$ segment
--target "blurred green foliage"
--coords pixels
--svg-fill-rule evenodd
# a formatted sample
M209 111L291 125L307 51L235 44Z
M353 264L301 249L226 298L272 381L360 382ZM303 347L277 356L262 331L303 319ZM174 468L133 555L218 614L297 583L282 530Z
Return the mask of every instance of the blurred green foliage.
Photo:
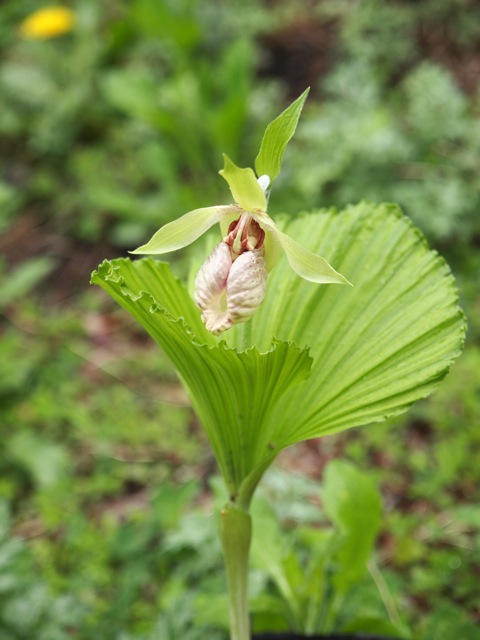
M341 206L358 199L359 194L373 201L385 200L399 203L432 241L446 243L472 241L479 233L478 200L480 192L478 165L480 146L479 92L477 82L472 83L463 66L463 56L467 63L480 35L480 8L465 1L436 0L419 3L369 1L360 3L338 2L319 3L319 14L338 20L338 60L322 83L320 101L308 110L298 132L300 151L294 151L290 162L292 176L284 174L284 181L297 187L294 192L277 194L277 200L283 202L288 195L288 210L293 213L299 208L311 208L312 204ZM466 93L460 82L467 83L470 91Z
M306 635L344 631L389 632L393 637L402 636L402 630L390 620L384 605L381 592L374 589L367 568L381 524L381 498L372 480L349 463L337 460L330 462L326 468L322 499L325 514L332 526L319 528L303 522L287 535L280 527L278 515L266 499L255 501L253 512L255 525L252 549L252 564L266 573L272 585L261 593L252 606L259 619L258 623L267 631L293 629Z
M12 38L15 22L37 3L25 0L20 3L10 2L3 11L4 32L11 31L3 51L5 59L0 72L0 88L3 98L0 132L5 150L15 148L4 168L0 201L6 201L6 214L17 204L33 203L49 217L53 211L62 229L91 241L107 231L112 242L129 246L139 242L149 230L187 210L227 197L215 177L222 150L245 162L257 142L263 121L273 114L272 92L261 90L254 82L257 52L250 27L235 33L213 0L207 8L189 0L162 2L151 0L112 3L87 0L74 4L78 19L73 34L49 41L28 41Z
M311 95L271 202L272 211L289 213L364 199L398 201L454 265L470 327L468 349L436 395L400 420L324 440L315 455L317 464L341 454L362 469L372 469L384 496L384 520L374 558L378 585L367 576L350 601L377 616L379 584L390 593L403 622L419 640L478 637L478 584L480 537L479 491L480 415L479 176L480 138L478 82L480 6L468 0L383 1L313 0L309 3L205 0L71 0L78 21L73 32L55 40L22 41L17 30L22 19L39 6L35 0L5 0L0 7L0 246L4 254L0 266L0 640L47 639L178 640L225 640L224 584L213 509L219 489L208 484L214 466L206 442L167 363L119 311L86 287L90 272L109 251L111 257L144 241L157 227L194 207L229 201L228 189L217 175L225 151L240 165L251 165L265 124L279 111L279 102L312 85ZM293 578L311 553L321 550L326 521L319 520L318 483L275 472L265 479L264 499L283 524L276 538L294 552L294 560L282 559ZM278 591L268 572L257 566L250 577L257 629L278 623ZM345 608L342 620L356 616Z

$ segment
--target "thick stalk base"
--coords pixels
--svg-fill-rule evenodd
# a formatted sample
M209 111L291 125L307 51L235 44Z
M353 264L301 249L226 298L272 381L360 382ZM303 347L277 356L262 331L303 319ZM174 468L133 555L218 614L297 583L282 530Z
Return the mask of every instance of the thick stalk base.
M248 571L248 563L252 529L250 513L229 502L221 512L220 531L226 569L229 598L230 625L231 631L231 640L250 640L250 626L247 593Z

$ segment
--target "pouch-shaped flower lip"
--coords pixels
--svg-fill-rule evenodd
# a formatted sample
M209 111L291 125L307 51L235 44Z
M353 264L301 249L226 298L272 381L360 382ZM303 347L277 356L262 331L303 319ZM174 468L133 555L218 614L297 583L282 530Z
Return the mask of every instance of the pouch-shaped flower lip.
M275 223L266 212L267 206L267 198L261 184L269 185L264 176L257 179L252 168L239 168L224 154L224 168L219 172L229 185L235 204L215 206L193 210L160 228L148 242L130 253L141 255L159 255L180 249L192 243L218 222L224 230L231 221L246 213L259 224L266 234L265 243L267 263L270 269L278 251L274 247L283 249L291 268L301 277L311 282L325 284L351 284L344 276L339 273L322 257L304 248L292 238L279 230Z

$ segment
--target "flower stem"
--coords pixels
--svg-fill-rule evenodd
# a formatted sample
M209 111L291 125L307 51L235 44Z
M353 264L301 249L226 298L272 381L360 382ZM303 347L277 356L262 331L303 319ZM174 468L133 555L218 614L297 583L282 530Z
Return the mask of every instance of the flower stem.
M221 511L220 533L226 569L229 601L230 625L231 640L250 640L250 629L247 593L248 570L248 562L251 538L251 516L247 511L232 503L228 503Z

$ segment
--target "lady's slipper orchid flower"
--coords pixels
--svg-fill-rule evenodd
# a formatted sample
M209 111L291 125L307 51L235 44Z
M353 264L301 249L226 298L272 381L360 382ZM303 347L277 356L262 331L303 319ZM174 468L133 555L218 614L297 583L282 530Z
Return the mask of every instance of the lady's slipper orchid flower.
M283 250L292 269L301 277L311 282L329 284L350 284L347 279L332 268L325 259L304 248L290 237L279 230L272 219L266 214L270 178L264 175L257 179L252 168L239 168L225 155L225 164L220 173L229 185L235 204L197 209L162 227L149 242L130 253L157 255L180 249L192 243L216 223L220 223L225 237L215 248L201 268L195 281L195 301L202 313L202 317L207 329L216 335L236 324L250 319L265 297L268 272L277 256L279 248Z

